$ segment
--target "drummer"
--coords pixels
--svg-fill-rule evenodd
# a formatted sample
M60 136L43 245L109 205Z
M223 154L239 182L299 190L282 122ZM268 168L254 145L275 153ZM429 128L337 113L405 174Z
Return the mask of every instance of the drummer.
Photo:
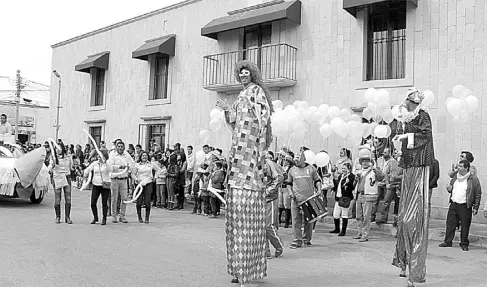
M304 203L309 198L314 195L318 195L321 190L321 180L315 168L305 162L306 159L304 153L309 148L302 147L295 157L296 166L291 168L288 173L287 184L292 186L292 193L291 210L293 234L293 242L290 246L291 249L301 248L303 244L308 247L312 246L311 240L313 229L313 223L304 223L304 236L301 229L303 224L303 216L301 213L301 209L300 205Z

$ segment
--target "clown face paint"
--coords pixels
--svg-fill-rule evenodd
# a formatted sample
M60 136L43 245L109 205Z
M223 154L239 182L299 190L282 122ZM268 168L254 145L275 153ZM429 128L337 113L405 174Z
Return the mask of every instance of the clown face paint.
M243 85L248 85L251 81L251 76L250 71L246 69L242 69L239 74L240 80Z

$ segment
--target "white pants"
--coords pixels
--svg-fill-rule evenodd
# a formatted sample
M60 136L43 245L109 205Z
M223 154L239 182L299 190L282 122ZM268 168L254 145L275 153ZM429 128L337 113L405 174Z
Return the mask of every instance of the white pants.
M349 212L349 208L345 208L341 207L338 205L338 201L336 201L335 204L333 212L333 216L335 220L336 219L343 218L348 219Z

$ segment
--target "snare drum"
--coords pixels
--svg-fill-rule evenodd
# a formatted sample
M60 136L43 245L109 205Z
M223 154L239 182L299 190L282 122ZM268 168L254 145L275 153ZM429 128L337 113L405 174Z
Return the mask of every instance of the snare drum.
M323 201L320 199L319 195L313 195L303 202L300 206L302 209L304 217L306 223L311 223L315 222L321 218L325 217L328 211L324 205Z

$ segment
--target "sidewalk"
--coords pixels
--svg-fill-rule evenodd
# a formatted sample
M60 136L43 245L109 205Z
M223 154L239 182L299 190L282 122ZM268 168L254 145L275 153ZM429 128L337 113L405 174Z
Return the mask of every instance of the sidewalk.
M469 239L471 246L482 247L487 247L487 225L483 224L472 223L470 228ZM428 239L436 241L444 241L446 223L445 220L430 219L429 235ZM328 216L318 222L315 229L317 233L328 233L328 231L332 230L334 226L334 221L332 216ZM375 222L371 224L371 231L392 235L395 235L397 229L391 224L376 224ZM356 219L349 219L348 229L349 233L356 233ZM456 243L460 242L460 234L458 230L453 241Z

